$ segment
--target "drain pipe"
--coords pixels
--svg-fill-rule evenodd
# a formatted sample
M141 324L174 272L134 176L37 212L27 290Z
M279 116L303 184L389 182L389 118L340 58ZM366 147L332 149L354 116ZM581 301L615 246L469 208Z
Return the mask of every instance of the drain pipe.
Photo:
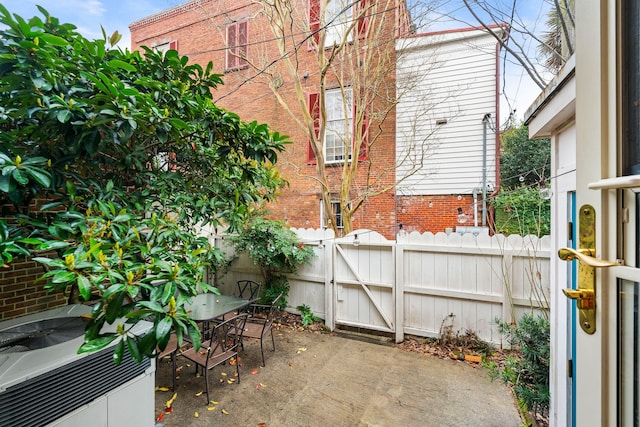
M493 191L488 197L494 198L500 191L501 182L500 177L500 154L501 150L500 131L500 70L500 52L502 45L509 39L510 26L504 24L503 28L503 34L502 41L496 43L495 68L496 72L495 79L495 102L496 108L495 115L496 119L495 140L495 160L496 158L495 167L496 165L495 185Z
M478 227L478 190L479 189L475 188L473 189L473 193L474 217L474 227Z
M489 118L491 117L491 113L486 113L482 119L483 125L483 165L482 188L482 201L483 205L482 210L482 227L486 226L487 220L486 210L487 206L486 200L487 184L487 130Z

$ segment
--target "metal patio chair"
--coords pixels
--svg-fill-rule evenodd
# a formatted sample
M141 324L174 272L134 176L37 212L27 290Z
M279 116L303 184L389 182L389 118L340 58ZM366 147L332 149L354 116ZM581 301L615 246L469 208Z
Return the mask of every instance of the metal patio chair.
M273 322L275 314L278 308L279 301L283 297L282 293L270 304L252 304L250 307L250 315L245 324L244 329L241 334L241 347L244 352L243 340L246 338L252 338L260 340L260 344L262 359L262 366L266 366L264 354L264 339L269 333L271 336L273 351L275 351L275 341L273 333Z
M234 295L247 300L251 301L252 303L256 302L259 298L261 288L262 284L251 280L238 280L237 283L237 290ZM218 322L226 320L236 315L241 312L248 312L251 317L251 312L249 306L245 308L238 311L238 313L231 313L227 314L222 317L215 320L215 322Z
M255 300L259 298L259 296L262 284L251 280L239 280L237 283L237 296L244 299Z
M208 371L217 366L225 363L235 357L236 361L237 384L240 380L239 363L237 359L238 355L238 347L241 345L242 335L248 315L247 313L243 313L215 325L211 331L211 339L203 342L199 350L196 351L193 347L181 352L180 355L193 362L196 366L196 375L200 367L204 372L204 376L206 387L207 403L210 401L209 396ZM241 331L240 334L232 333L232 331Z

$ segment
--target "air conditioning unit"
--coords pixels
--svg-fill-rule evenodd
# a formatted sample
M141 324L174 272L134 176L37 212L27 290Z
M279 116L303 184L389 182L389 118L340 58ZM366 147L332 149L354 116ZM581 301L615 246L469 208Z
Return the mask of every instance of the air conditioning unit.
M145 359L139 365L126 354L119 366L113 362L113 346L91 354L76 354L83 341L85 321L81 315L90 313L91 308L83 305L70 305L6 321L0 323L0 423L1 427L38 426L52 426L61 427L86 425L111 427L120 426L154 426L154 412L155 360ZM147 322L139 322L132 332L136 334L144 334L152 325Z

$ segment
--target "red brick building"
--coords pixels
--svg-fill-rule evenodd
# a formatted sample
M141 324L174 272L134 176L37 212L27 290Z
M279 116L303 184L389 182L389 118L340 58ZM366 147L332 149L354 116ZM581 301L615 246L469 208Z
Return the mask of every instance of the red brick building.
M469 216L474 216L473 187L451 190L444 188L431 193L406 191L407 186L399 181L397 170L404 167L398 159L399 136L396 119L399 88L396 81L397 43L403 38L414 38L403 0L380 1L364 0L351 4L333 0L321 9L320 0L301 0L297 6L280 14L275 10L255 1L203 0L188 2L130 24L132 50L138 50L143 46L160 50L175 49L191 61L203 65L212 62L214 71L223 74L224 83L213 95L215 103L239 115L243 120L269 124L271 129L290 136L291 143L279 157L278 170L289 183L276 202L268 206L274 217L285 220L293 227L316 228L329 225L330 220L341 222L340 215L326 215L327 208L337 214L347 201L350 208L358 207L353 219L353 229L373 229L392 239L403 226L406 231L436 232L457 226L460 207ZM493 184L497 189L495 145L496 137L492 132L491 168ZM358 170L351 183L345 172L345 160L349 166L356 161ZM494 60L493 82L481 82L492 93L496 90L497 64ZM422 169L438 168L424 155ZM315 135L318 139L321 158L310 142ZM340 198L342 185L348 186L347 198ZM415 167L410 171L402 170L407 179L417 171ZM482 127L477 128L478 120L474 136L482 136ZM318 134L319 123L325 123L323 134ZM497 117L497 97L492 112ZM469 149L469 144L462 143L461 150ZM457 163L465 164L464 153ZM477 150L471 148L472 155L477 157ZM417 105L408 104L410 108L422 108ZM324 109L316 108L321 101Z

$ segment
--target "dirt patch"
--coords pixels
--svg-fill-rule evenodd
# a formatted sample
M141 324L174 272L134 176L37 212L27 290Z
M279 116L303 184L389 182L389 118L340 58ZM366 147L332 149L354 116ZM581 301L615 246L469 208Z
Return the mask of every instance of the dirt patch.
M313 332L332 334L326 326L321 322L314 322L309 325L303 326L300 315L290 313L283 311L276 314L273 325L274 329L284 329L305 330Z

